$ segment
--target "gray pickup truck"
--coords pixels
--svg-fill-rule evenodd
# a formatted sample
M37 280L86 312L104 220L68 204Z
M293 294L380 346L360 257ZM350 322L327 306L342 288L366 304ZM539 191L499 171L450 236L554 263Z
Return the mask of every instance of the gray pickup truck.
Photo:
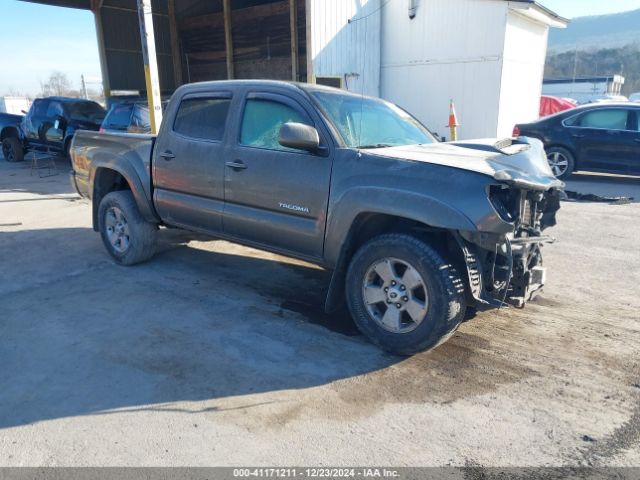
M521 307L542 288L545 278L540 246L553 240L541 232L554 224L563 184L552 175L540 141L524 139L441 143L411 115L391 103L325 87L272 81L225 81L185 85L176 91L169 104L158 136L79 131L71 148L73 183L80 195L93 200L93 227L102 237L105 247L118 264L132 265L152 258L159 226L190 230L313 262L333 272L324 308L331 313L346 301L356 325L371 341L391 353L407 355L436 346L450 336L464 319L466 308L486 309L508 304Z

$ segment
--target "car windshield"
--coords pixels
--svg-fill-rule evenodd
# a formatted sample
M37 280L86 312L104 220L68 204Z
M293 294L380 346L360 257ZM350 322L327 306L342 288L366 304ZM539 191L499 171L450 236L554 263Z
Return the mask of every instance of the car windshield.
M405 111L393 104L379 99L327 91L310 91L312 96L319 104L342 137L346 145L351 148L379 148L383 147L434 143L435 139L425 127L417 120Z
M78 102L76 103L68 103L66 106L68 112L71 119L79 121L100 122L104 119L106 112L98 103L92 102Z

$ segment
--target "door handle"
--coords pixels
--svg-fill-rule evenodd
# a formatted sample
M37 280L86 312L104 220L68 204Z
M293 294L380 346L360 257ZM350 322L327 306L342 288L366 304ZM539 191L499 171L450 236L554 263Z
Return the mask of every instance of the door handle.
M247 168L247 164L246 166L242 161L237 160L235 161L226 162L226 166L235 170L242 170Z
M640 138L637 138L633 140L635 141L633 142L640 143Z
M175 155L170 151L166 151L162 153L159 155L167 161L169 161L175 158Z
M583 138L586 136L583 134L572 134L571 136L575 138Z

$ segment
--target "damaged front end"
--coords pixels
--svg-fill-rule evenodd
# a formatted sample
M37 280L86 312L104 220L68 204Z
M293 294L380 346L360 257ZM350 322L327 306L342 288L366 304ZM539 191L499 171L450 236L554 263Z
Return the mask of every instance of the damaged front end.
M546 279L546 271L542 261L541 248L546 243L552 243L555 239L542 233L545 229L556 224L555 216L560 207L560 189L558 184L544 191L539 186L517 185L513 182L489 185L487 194L494 209L502 224L509 224L508 232L496 233L483 231L471 232L458 232L457 240L462 250L469 278L469 292L478 308L499 307L506 304L521 308L541 291Z

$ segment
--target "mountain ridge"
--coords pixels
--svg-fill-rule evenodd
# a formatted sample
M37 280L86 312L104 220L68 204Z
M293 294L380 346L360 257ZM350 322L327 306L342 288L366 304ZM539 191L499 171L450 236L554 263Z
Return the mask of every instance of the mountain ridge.
M549 33L549 42L548 46L550 53L555 54L573 50L590 50L608 48L619 48L629 45L640 46L640 8L635 10L613 14L595 16L579 17L572 20L566 29L551 29Z

